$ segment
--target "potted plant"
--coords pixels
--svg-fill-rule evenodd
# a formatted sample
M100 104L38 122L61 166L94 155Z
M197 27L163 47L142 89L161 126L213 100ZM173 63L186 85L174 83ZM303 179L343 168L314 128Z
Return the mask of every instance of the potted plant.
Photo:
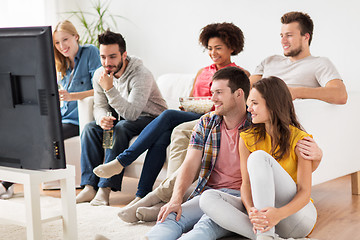
M110 0L104 1L98 0L92 2L92 11L82 11L84 10L70 11L66 12L66 14L70 14L69 18L76 17L79 21L81 25L80 44L85 44L86 43L96 45L99 49L99 45L98 41L97 36L103 32L108 29L116 29L117 27L116 18L120 18L129 21L128 19L124 17L119 15L115 15L111 14L109 10Z

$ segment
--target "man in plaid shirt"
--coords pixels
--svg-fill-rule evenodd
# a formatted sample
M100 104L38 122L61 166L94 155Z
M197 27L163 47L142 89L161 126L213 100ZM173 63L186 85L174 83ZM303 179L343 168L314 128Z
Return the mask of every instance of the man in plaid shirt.
M228 67L220 70L214 74L211 89L213 95L212 100L215 106L215 111L202 116L198 123L194 128L185 160L176 179L174 190L170 201L161 208L157 223L146 236L145 239L177 239L185 232L189 232L184 236L194 239L209 239L218 238L230 234L230 232L222 228L215 223L202 212L199 206L199 195L205 190L211 188L217 189L239 197L240 193L241 180L240 169L240 162L238 148L239 131L250 124L250 119L246 110L246 100L248 96L250 88L249 80L245 73L240 69L235 67ZM192 183L200 169L198 184L188 201L182 204L184 194Z

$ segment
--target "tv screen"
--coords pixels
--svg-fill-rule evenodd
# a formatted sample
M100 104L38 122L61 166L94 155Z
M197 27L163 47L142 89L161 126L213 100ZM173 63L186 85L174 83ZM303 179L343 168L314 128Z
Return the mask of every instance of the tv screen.
M66 167L60 110L54 58L51 26L38 27L0 28L0 165L10 167L29 169L57 169Z

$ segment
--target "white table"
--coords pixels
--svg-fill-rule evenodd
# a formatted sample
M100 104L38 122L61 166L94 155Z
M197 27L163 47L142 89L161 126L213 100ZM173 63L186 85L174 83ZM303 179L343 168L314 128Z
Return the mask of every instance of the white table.
M30 170L4 167L0 166L0 179L6 181L23 184L24 186L25 212L25 219L9 219L5 216L0 216L0 218L6 219L10 222L27 227L27 240L35 240L42 239L42 229L41 231L42 223L59 219L63 219L63 231L64 239L71 240L77 240L77 222L75 192L75 167L68 164L66 169L46 170ZM53 181L56 180L60 180L62 211L58 214L46 214L46 211L41 212L40 203L40 185L42 182Z

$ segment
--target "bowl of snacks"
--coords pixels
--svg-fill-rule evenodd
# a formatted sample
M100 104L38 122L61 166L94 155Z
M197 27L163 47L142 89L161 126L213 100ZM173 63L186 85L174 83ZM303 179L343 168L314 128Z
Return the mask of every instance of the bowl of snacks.
M214 103L211 101L211 97L180 97L179 99L181 106L184 110L188 112L192 112L200 114L203 114L210 111L213 107Z

